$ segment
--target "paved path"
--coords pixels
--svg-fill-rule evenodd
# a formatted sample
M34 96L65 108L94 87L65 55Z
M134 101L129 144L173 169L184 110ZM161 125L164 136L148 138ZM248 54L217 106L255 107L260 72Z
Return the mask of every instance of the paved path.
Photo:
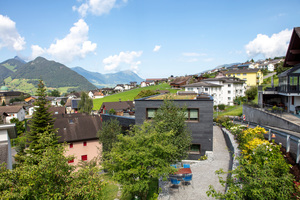
M213 137L213 154L208 160L195 162L191 164L191 169L193 173L193 180L191 185L185 186L180 187L179 189L171 188L169 183L166 187L169 189L169 193L163 196L158 199L165 200L198 200L215 199L211 197L207 197L206 192L209 188L209 185L213 185L217 191L225 191L225 188L220 185L217 175L215 175L215 171L221 168L225 171L229 170L230 157L223 134L220 128L214 125L213 132L214 136Z

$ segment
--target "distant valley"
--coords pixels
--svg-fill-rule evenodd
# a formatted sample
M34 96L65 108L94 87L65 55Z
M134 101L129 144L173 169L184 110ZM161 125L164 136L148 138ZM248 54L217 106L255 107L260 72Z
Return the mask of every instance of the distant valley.
M4 84L11 90L17 91L21 91L32 94L35 94L38 82L39 79L43 79L46 87L49 91L57 89L62 93L66 93L72 91L86 91L104 87L112 87L118 84L123 84L128 83L131 81L135 81L139 83L143 80L136 74L130 71L123 71L113 74L102 74L94 72L90 72L80 67L70 68L60 63L54 61L50 61L42 57L38 57L32 61L27 63L18 57L16 57L0 63L0 86Z

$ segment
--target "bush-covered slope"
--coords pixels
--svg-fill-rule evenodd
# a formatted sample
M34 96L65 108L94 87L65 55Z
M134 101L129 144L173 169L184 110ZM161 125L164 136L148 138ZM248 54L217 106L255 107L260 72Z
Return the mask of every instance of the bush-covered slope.
M12 79L42 79L47 87L56 88L63 87L67 87L74 88L74 90L89 90L96 89L96 86L95 86L82 76L60 63L54 61L50 61L46 59L41 57L37 57L36 59L23 65L23 66L19 67L17 71L12 75Z

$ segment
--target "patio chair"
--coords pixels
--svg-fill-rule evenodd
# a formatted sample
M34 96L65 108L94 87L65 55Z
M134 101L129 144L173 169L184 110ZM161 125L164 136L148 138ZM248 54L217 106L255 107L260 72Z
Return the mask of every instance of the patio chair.
M190 164L183 164L183 168L190 168Z
M169 165L172 167L177 168L177 165L173 164Z
M177 188L179 192L179 189L180 185L178 185L182 182L181 181L175 178L170 178L170 179L172 186L170 187L177 187Z
M184 185L188 185L191 184L192 178L192 174L188 174L184 176L186 177L183 178L183 183ZM193 185L192 186L194 189Z

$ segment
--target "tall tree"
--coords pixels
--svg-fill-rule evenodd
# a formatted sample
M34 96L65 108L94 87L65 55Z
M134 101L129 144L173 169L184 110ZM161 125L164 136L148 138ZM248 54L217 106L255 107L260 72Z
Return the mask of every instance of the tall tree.
M68 160L73 159L70 157L64 157L64 148L63 144L52 145L57 138L55 132L51 131L46 131L41 133L38 139L38 143L43 150L40 154L24 155L24 162L19 165L18 167L12 170L8 170L5 166L0 166L0 193L1 199L103 199L103 190L105 183L99 172L100 170L96 167L92 167L90 168L86 167L75 170L74 166L68 164ZM33 159L37 164L33 163Z
M250 88L245 91L245 94L248 100L250 101L254 100L257 95L257 87L255 86L251 86Z
M78 105L79 109L79 110L81 113L85 113L90 114L92 110L93 106L93 100L89 97L87 93L83 92L81 92L81 100L80 100Z
M121 134L121 127L117 119L111 119L110 121L104 122L103 121L102 128L98 133L99 135L99 140L102 144L102 147L103 157L106 158L106 154L111 151L112 148L114 143L117 141L117 135Z
M161 176L165 176L175 171L175 169L170 166L172 157L176 150L176 148L170 141L174 135L173 131L163 132L157 132L153 126L148 122L143 122L145 124L133 126L127 135L118 134L118 142L115 143L109 155L110 159L104 161L104 167L113 174L113 178L123 185L123 194L128 194L132 197L137 196L141 199L147 199L150 184L153 180L157 180Z
M27 137L29 142L29 146L28 151L31 154L36 154L41 150L38 148L41 148L38 142L41 133L44 133L45 131L52 132L54 131L54 120L52 115L48 110L50 106L46 98L46 89L44 84L42 80L40 80L38 85L37 94L38 98L37 99L34 103L35 107L35 110L29 124L30 130L28 133Z
M49 94L49 96L60 97L60 92L59 91L55 89L56 90L51 91Z
M187 128L187 126L185 122L186 116L186 109L184 108L180 108L179 106L175 105L174 101L166 99L163 104L158 110L155 114L153 121L156 131L163 133L164 132L172 131L174 132L174 136L170 141L173 145L177 147L177 151L173 155L173 161L178 161L186 158L188 154L188 150L191 144L191 133Z

